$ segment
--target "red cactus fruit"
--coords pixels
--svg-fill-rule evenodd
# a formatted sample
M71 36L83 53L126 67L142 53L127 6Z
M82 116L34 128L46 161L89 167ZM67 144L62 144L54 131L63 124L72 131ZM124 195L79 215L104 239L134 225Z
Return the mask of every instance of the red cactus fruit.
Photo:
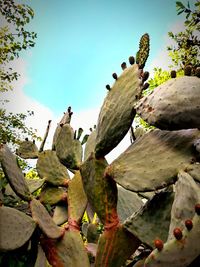
M188 231L189 231L193 228L193 224L192 220L189 219L185 221L185 225Z
M200 204L196 204L195 207L195 211L199 216L200 214Z
M179 228L175 228L173 232L174 235L177 240L181 240L182 238L182 230Z
M162 250L164 245L163 246L163 241L159 239L155 239L154 242L155 247L160 251Z

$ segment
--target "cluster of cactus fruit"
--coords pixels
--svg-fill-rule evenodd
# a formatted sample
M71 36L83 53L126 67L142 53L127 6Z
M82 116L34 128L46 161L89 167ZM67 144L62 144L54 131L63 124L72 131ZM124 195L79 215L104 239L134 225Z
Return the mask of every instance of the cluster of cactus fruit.
M135 60L133 56L129 58L130 66L123 62L121 66L123 71L121 75L113 74L115 81L113 86L106 85L108 92L101 109L96 128L80 142L82 128L75 133L70 125L72 113L69 107L57 127L53 139L52 150L43 150L50 124L50 120L44 140L38 150L34 142L25 139L17 151L17 155L23 158L37 158L38 179L26 180L16 161L16 157L10 151L6 144L1 144L0 149L1 166L8 181L7 187L2 196L10 192L18 199L18 203L27 204L25 209L21 210L5 205L2 197L2 204L0 208L0 252L5 253L24 247L35 251L33 260L28 266L45 267L48 261L52 267L119 267L123 266L152 267L174 267L199 266L200 262L200 118L200 69L196 68L191 76L191 67L187 66L184 77L176 77L176 72L172 72L172 78L158 87L147 96L143 96L143 91L148 88L148 72L143 71L149 52L149 34L144 34L140 41L140 47ZM155 128L139 137L116 159L109 165L105 156L119 144L132 126L136 113ZM88 222L83 224L83 216L88 217ZM101 234L98 230L98 225L103 225ZM83 156L82 146L86 142ZM73 178L68 174L73 172Z

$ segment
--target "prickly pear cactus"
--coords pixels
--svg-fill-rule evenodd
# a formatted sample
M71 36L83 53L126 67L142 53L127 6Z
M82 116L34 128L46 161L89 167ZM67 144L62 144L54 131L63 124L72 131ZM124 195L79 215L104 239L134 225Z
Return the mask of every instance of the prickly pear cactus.
M26 140L21 143L19 147L16 151L16 154L22 158L25 159L34 159L38 157L38 149L35 143L35 141L32 141L34 142L28 140L27 138Z
M171 79L166 82L155 89L149 96L142 98L136 106L136 110L138 115L140 116L151 125L153 125L161 129L174 130L196 128L200 128L200 100L199 96L200 86L200 78L193 76L185 76Z
M38 150L33 142L25 140L16 152L22 158L37 158L36 168L38 177L34 179L27 179L19 167L16 158L5 144L0 144L0 159L4 176L0 184L0 265L6 266L10 256L21 253L31 260L23 266L46 267L126 267L130 266L147 267L193 267L194 261L199 267L200 247L200 170L199 91L199 74L195 77L190 77L191 72L189 66L185 72L187 77L174 78L155 89L151 95L142 98L142 90L147 89L149 83L143 83L149 78L149 73L143 70L149 51L149 34L144 34L140 41L139 50L136 56L136 63L133 57L129 57L129 68L124 61L121 65L123 72L119 77L114 72L112 77L116 80L112 88L107 84L108 93L101 109L96 127L80 141L83 129L73 130L70 124L72 113L70 106L64 114L55 131L51 150L43 150L50 127L49 121L44 138ZM131 146L109 165L105 157L123 138L130 129L131 135ZM160 128L139 134L134 133L132 124L135 119L136 112L149 123ZM82 156L85 143L84 160ZM176 73L172 72L172 77L176 77Z
M135 141L130 147L108 166L105 172L106 176L111 177L120 185L129 190L137 192L142 191L151 191L165 187L170 184L173 184L176 178L179 169L186 167L195 157L195 153L193 143L200 137L200 132L196 129L187 129L189 130L170 131L153 130Z
M144 35L141 39L139 52L140 56L140 60L138 60L141 65L135 64L133 58L130 59L131 66L127 68L123 68L123 72L118 78L116 74L113 74L113 76L116 81L110 89L105 99L99 115L97 126L97 131L95 153L96 157L102 157L109 153L117 144L121 141L128 131L132 123L135 116L134 104L137 102L141 95L143 88L140 78L141 78L141 70L138 69L144 65L148 56L149 42L147 41L149 37L147 38L148 35Z
M13 250L19 248L23 245L29 240L33 233L36 227L36 225L32 218L21 212L13 208L7 207L0 207L0 237L1 235L0 242L0 251L8 251Z

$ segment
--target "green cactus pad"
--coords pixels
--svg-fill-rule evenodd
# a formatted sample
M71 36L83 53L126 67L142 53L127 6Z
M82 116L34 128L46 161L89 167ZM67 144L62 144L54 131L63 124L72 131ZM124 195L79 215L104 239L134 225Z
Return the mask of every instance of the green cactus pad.
M107 161L103 158L98 160L95 157L93 152L91 155L84 163L81 167L81 173L83 180L84 189L87 195L88 200L93 209L97 214L99 218L103 224L114 224L118 222L117 210L117 188L115 182L112 180L104 177L104 172L107 165Z
M143 206L143 202L141 198L135 193L125 189L123 187L119 186L118 187L118 195L117 210L119 217L121 223L122 223L130 216L137 211Z
M30 203L30 206L33 220L38 224L40 228L47 237L54 239L61 238L59 237L63 236L63 230L62 228L57 226L45 208L38 200L34 199L32 199Z
M199 138L200 131L196 129L189 129L191 130L169 131L153 130L147 133L137 140L109 166L106 168L106 175L111 177L120 185L129 190L137 192L152 191L165 187L168 185L173 183L176 178L178 171L188 165L195 157L193 146L194 141Z
M57 156L55 151L48 150L41 152L39 155L36 167L40 178L43 178L48 182L54 185L58 186L63 185L67 185L69 180L69 175L65 166L61 164Z
M96 224L90 223L89 225L88 223L86 236L87 238L87 242L90 243L98 243L98 238L99 240L100 233L98 229L98 225Z
M171 216L171 209L174 198L174 193L170 190L171 191L161 192L157 194L150 200L145 204L143 208L136 213L129 217L124 223L124 227L129 231L140 239L144 243L145 243L153 248L153 242L156 237L165 241L167 240Z
M130 233L120 225L117 225L119 226L113 228L108 231L105 231L101 236L98 245L97 253L95 263L95 267L121 267L129 257L133 254L140 244L141 243L135 236Z
M65 204L61 205L62 204L56 205L56 206L54 210L53 219L53 220L57 225L61 225L65 223L66 221L67 223L68 217L68 208L67 203L64 205Z
M45 204L54 205L61 201L67 201L67 195L66 190L62 187L56 187L48 186L47 184L47 186L43 188L40 194L40 202L44 203Z
M77 231L66 231L65 235L64 236L61 240L57 240L45 239L41 240L41 243L46 255L49 262L53 267L90 267L89 259L79 232Z
M79 223L83 215L87 205L87 197L83 188L82 178L80 172L78 171L77 170L72 180L70 180L68 188L68 211L70 219L74 220L78 223Z
M55 145L56 153L58 157L62 164L64 164L67 168L74 169L79 169L80 163L81 163L80 156L80 145L77 144L81 142L79 140L75 140L74 137L74 133L72 127L68 124L66 124L62 126L58 136L57 141ZM77 152L78 150L78 154Z
M168 240L174 238L173 234L173 230L177 227L178 227L183 230L185 220L190 219L192 219L195 213L194 207L196 203L200 203L200 189L191 176L185 172L181 171L180 171L178 175L178 180L175 185L175 198L172 206L171 213L171 221L169 231Z
M35 230L36 226L35 222L28 216L22 212L19 211L13 208L7 207L2 206L1 208L0 206L0 251L7 251L14 250L21 247L22 246L29 240L32 235L34 230Z
M116 147L126 134L130 127L134 118L135 114L133 107L137 100L141 94L141 88L139 84L139 74L138 65L132 65L132 66L124 70L120 77L116 80L112 88L108 93L105 99L99 115L97 126L97 130L96 145L95 149L96 157L102 157L109 153L112 149Z
M175 239L175 238L165 243L163 248L160 252L156 249L152 251L152 252L147 258L144 265L146 267L170 267L168 266L175 267L187 267L194 259L200 255L200 241L199 243L200 235L200 216L196 214L195 214L192 221L193 221L193 227L189 232L186 228L182 232L183 237L179 240Z
M16 154L22 158L25 159L34 159L38 158L38 149L35 143L28 140L26 140L22 142L19 147L16 151Z
M139 116L140 116L151 125L153 125L161 129L172 130L186 129L195 128L200 128L200 99L199 95L200 87L200 78L196 77L185 76L169 80L155 89L149 96L145 97L137 104L136 109Z
M26 181L28 185L30 192L33 193L39 189L44 185L45 181L45 179L26 179Z
M141 37L139 47L139 51L137 53L136 58L136 62L139 66L140 68L144 68L146 61L149 55L150 45L149 34L146 33Z
M84 160L88 160L87 159L90 155L93 151L94 153L96 141L96 130L94 130L89 136L85 146L84 155Z
M10 185L15 193L21 198L26 201L29 201L31 198L30 192L27 184L23 174L17 163L17 161L16 157L12 154L7 145L2 144L1 146L0 144L0 157L1 165L6 177L8 180Z

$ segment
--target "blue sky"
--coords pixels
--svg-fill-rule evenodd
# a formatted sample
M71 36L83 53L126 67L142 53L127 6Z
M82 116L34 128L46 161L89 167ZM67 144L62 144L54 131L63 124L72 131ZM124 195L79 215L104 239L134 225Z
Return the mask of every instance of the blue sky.
M121 71L120 64L124 61L128 61L129 55L135 55L138 49L139 40L142 34L149 33L151 40L151 45L150 54L146 68L147 71L151 63L157 56L165 41L164 37L171 28L181 17L176 15L176 5L174 0L76 0L49 0L47 1L35 0L33 1L22 1L29 4L35 12L35 16L30 25L30 29L37 32L36 46L23 56L27 63L27 67L26 71L29 78L29 82L24 89L26 94L49 108L57 115L65 111L67 106L71 105L75 111L79 111L89 108L93 108L101 105L106 93L105 84L113 84L112 73L115 72L120 75Z

